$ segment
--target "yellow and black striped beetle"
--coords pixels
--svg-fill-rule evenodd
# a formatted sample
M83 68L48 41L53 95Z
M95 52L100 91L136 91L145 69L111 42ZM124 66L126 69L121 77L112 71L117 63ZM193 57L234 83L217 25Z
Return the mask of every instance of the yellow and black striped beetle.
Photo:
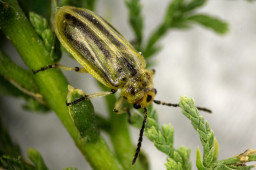
M113 94L119 89L121 89L121 95L117 101L116 100L114 111L118 113L126 112L121 109L124 101L133 104L134 108L138 109L140 108L144 109L144 118L140 133L136 151L132 164L134 164L138 156L143 138L143 134L147 117L147 108L152 102L159 104L178 107L178 104L165 103L154 99L157 92L153 85L154 70L150 70L146 69L146 63L141 53L136 51L136 49L110 24L101 17L89 10L70 6L63 6L58 9L55 18L55 31L58 38L62 44L84 68L72 68L56 64L47 66L36 71L34 73L45 70L49 68L60 68L66 70L72 70L86 73L87 71L100 82L112 90L109 92L102 92L90 94L83 97L70 103L67 103L67 105L75 104L83 100ZM210 112L208 109L198 107L198 109Z

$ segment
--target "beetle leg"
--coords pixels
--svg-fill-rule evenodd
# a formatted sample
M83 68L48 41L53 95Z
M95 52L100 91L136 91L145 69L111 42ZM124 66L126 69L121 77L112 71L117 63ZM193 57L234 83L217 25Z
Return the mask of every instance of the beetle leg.
M93 98L101 97L106 96L112 94L116 93L115 92L115 90L111 90L110 92L108 91L99 92L86 95L85 95L82 97L69 103L66 102L66 104L67 106L79 103L80 101L87 100Z
M88 73L88 71L84 68L74 67L70 67L59 64L56 63L56 64L49 65L45 67L40 68L42 69L36 70L32 70L34 74L39 73L37 72L48 70L46 69L58 68L64 70L70 71L74 71L82 73Z
M120 96L122 97L119 97L115 104L114 108L114 112L118 114L124 113L125 111L124 112L122 108L121 110L121 108L124 102L124 97Z
M128 107L123 107L122 109L122 106L124 102L125 98L124 100L124 97L121 96L120 99L119 97L115 104L114 108L114 112L118 114L128 113L128 117L129 115L128 120L130 123L130 116L131 116L130 112L130 108Z

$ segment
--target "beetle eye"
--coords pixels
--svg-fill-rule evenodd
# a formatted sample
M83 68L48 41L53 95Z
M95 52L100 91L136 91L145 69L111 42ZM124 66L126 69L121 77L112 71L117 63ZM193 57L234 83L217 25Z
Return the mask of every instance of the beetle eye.
M141 105L140 104L136 104L136 103L132 106L136 109L142 108L141 107Z
M147 97L146 101L149 102L151 101L152 97L151 95L147 95Z

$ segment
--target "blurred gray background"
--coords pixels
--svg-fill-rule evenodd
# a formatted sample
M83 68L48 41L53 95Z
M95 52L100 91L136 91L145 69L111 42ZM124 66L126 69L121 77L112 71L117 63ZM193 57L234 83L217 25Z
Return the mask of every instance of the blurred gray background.
M201 112L212 128L219 143L219 159L229 158L250 148L256 149L256 126L255 122L256 118L256 26L256 2L250 3L244 0L210 0L201 11L221 18L229 23L230 29L229 33L224 36L217 35L211 31L197 26L189 30L169 32L160 43L163 47L162 51L155 56L157 63L155 67L156 73L154 80L155 87L158 91L156 99L168 102L178 102L180 97L184 95L195 99L196 105L204 106L213 109L212 115ZM6 97L1 99L1 111L3 115L3 122L16 142L20 145L25 156L28 148L33 147L41 152L49 169L62 169L69 166L81 169L91 169L54 113L45 115L29 113L20 109L25 100ZM159 114L160 124L171 124L175 129L174 147L185 146L191 148L191 153L193 169L195 169L196 146L201 147L199 137L188 120L181 114L180 109L161 106L155 106ZM127 21L128 17L126 8L123 1L115 0L99 0L97 6L97 13L110 19L112 24L129 40L133 40L133 33ZM145 23L144 31L147 38L150 33L161 22L169 0L142 0ZM88 74L82 74L70 72L64 72L72 86L82 89L87 93L99 91L94 78ZM166 156L157 150L151 142L145 136L142 148L148 156L151 164L151 169L165 169ZM107 117L105 106L102 98L92 100L97 112ZM61 64L72 66L78 66L77 62L67 57L63 57ZM140 130L130 127L134 143L136 144ZM9 44L7 53L13 56L18 55ZM23 62L14 57L21 66Z

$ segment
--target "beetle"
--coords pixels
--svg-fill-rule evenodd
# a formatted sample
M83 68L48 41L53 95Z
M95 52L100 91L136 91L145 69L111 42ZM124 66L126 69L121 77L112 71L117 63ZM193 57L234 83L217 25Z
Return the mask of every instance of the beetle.
M113 26L101 17L90 10L68 6L63 6L58 9L55 18L55 32L61 43L83 67L83 68L76 67L72 68L57 64L49 65L33 72L36 73L51 68L60 68L66 70L72 70L85 73L88 72L100 82L111 89L111 91L89 94L70 103L67 103L68 106L87 99L114 94L117 90L121 89L121 95L115 103L114 112L119 113L127 111L121 108L125 100L133 105L135 109L144 109L144 117L138 141L136 152L132 162L134 164L139 154L143 138L143 135L147 118L147 107L153 102L158 104L176 107L180 107L178 104L166 103L154 99L157 92L153 84L153 77L156 71L147 69L145 60L142 54L135 49L123 36L120 32L116 30ZM198 109L208 112L212 112L209 109L198 107Z

